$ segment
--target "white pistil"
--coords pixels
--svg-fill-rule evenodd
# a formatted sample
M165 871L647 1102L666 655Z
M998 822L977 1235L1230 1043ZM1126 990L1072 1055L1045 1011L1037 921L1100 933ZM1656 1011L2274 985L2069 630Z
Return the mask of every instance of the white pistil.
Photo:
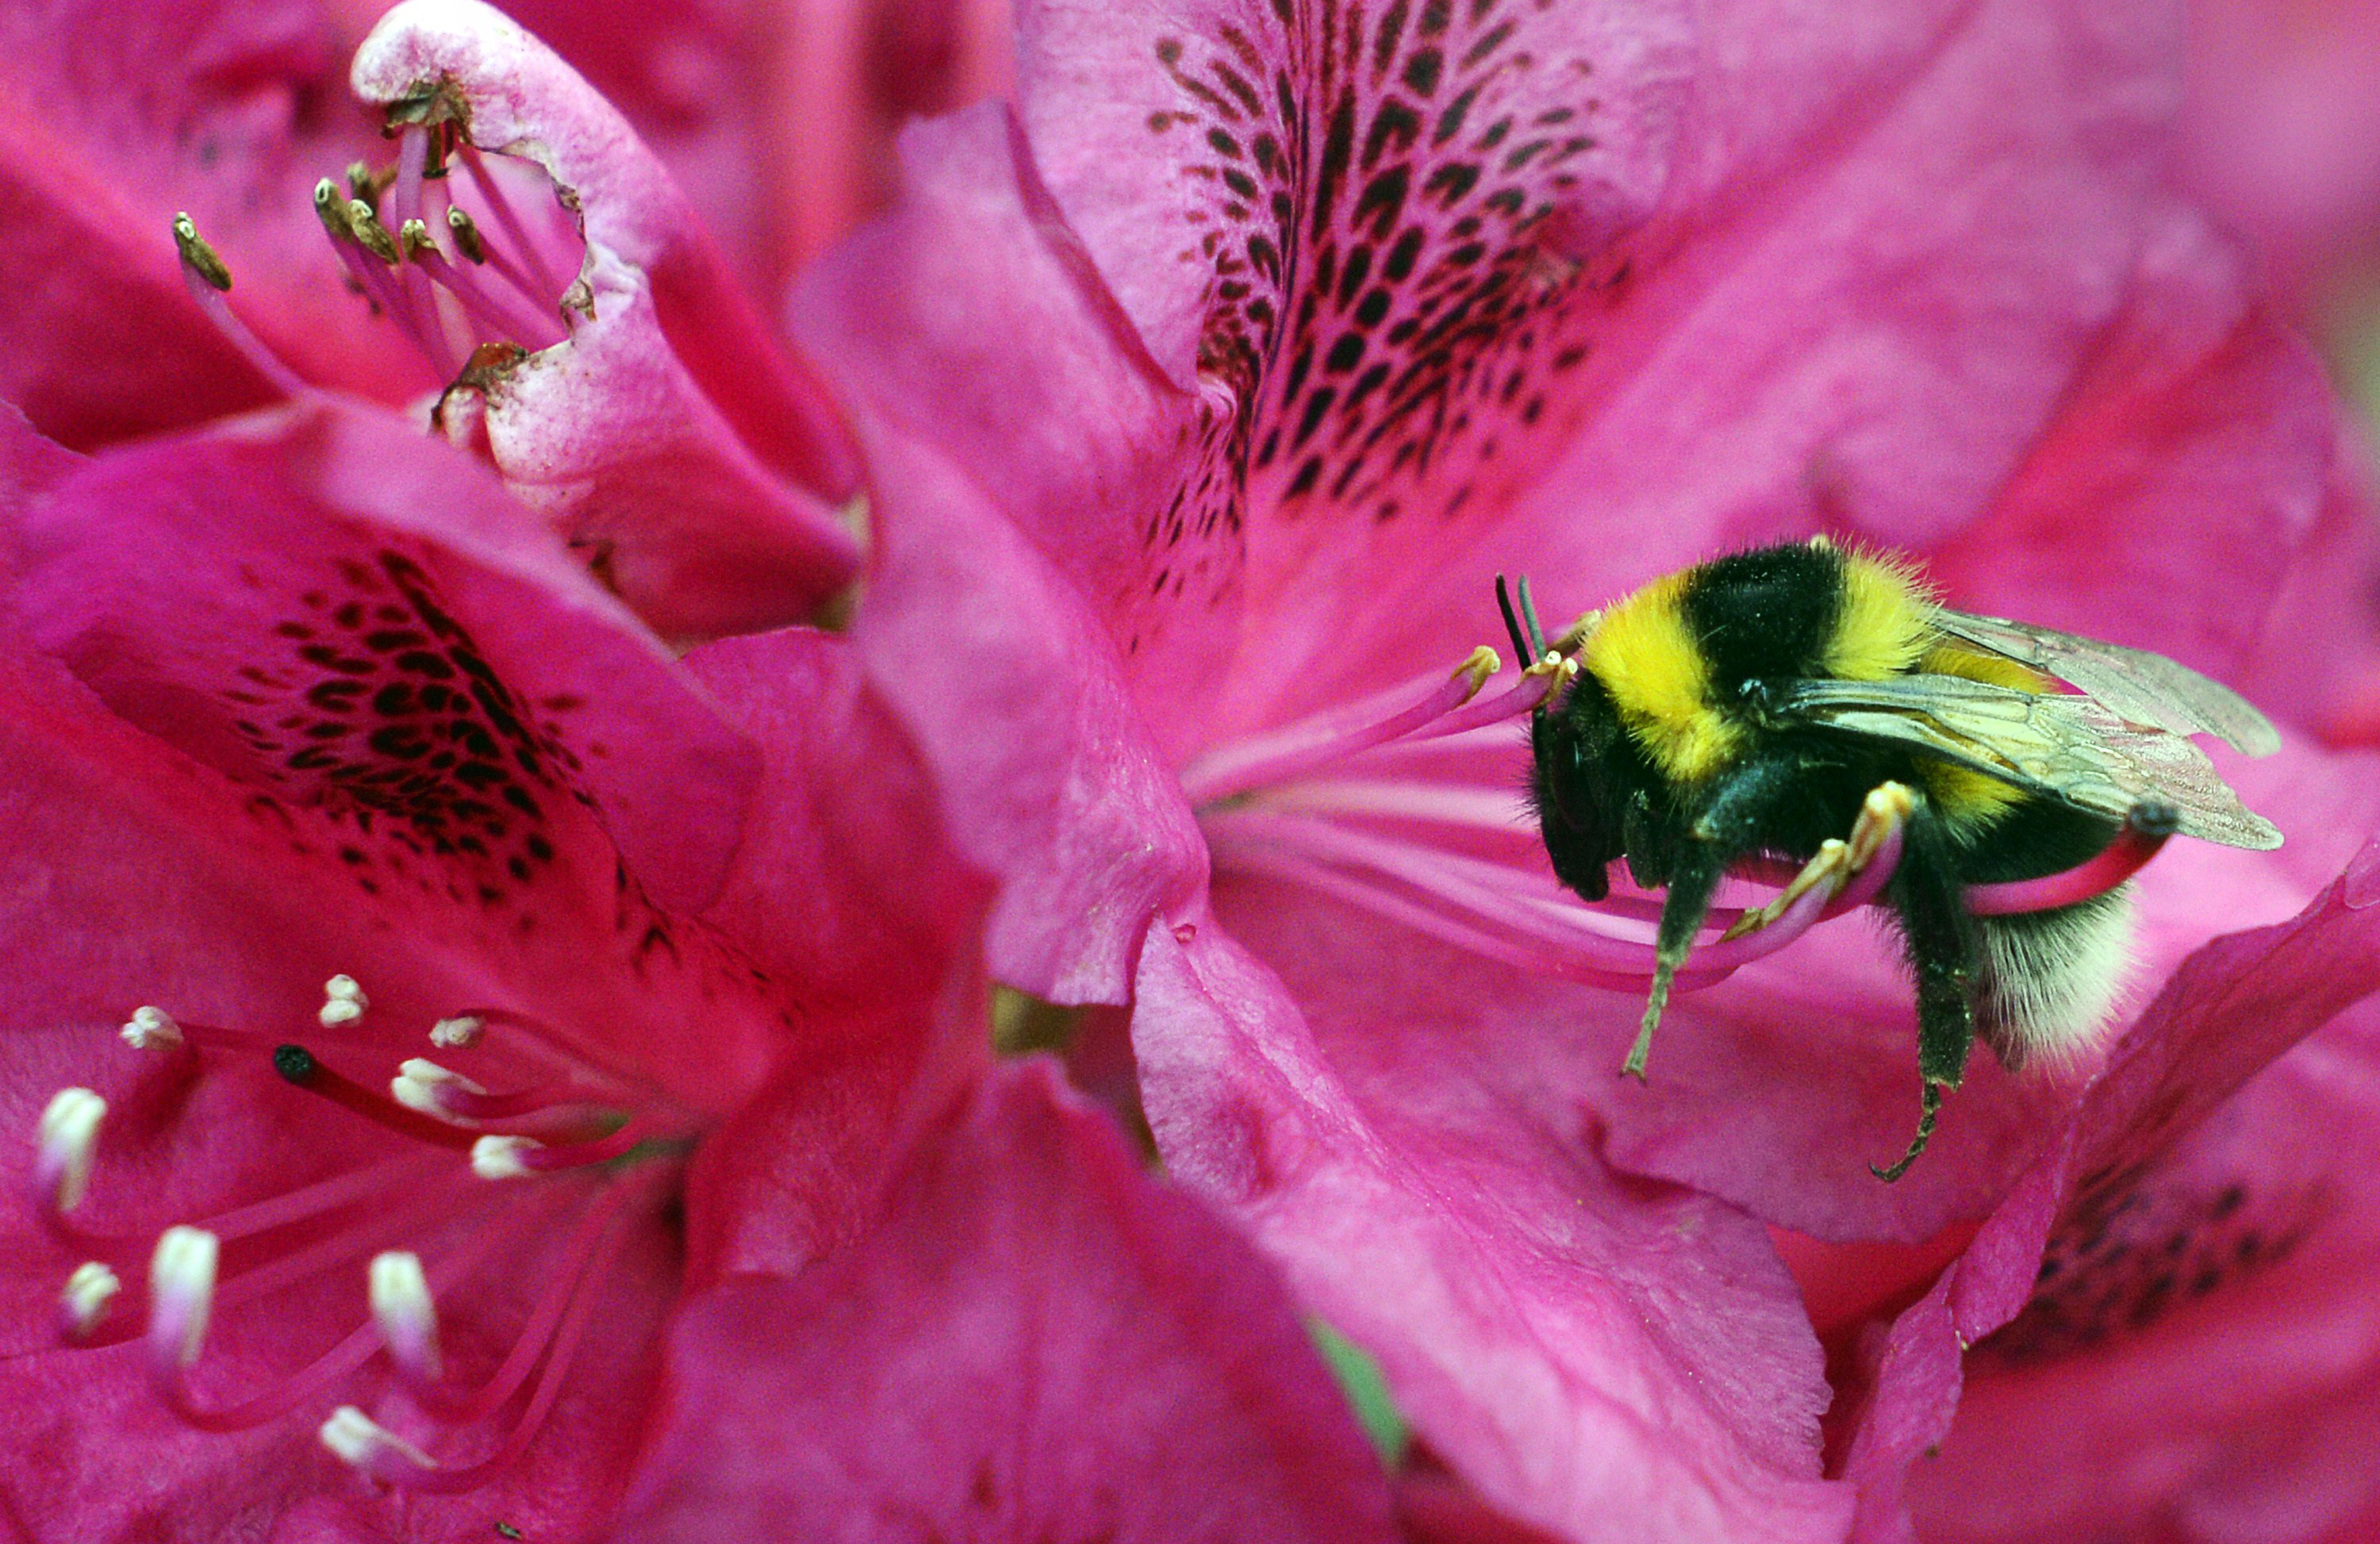
M97 1133L107 1110L106 1100L91 1089L71 1087L55 1093L44 1110L38 1125L36 1184L51 1197L59 1213L73 1210L85 1194L94 1154Z
M397 1101L407 1108L454 1125L475 1124L447 1109L439 1097L440 1087L449 1084L468 1094L484 1095L487 1090L477 1083L427 1059L413 1058L401 1063L400 1074L391 1081L391 1093Z
M369 1270L369 1295L372 1314L392 1356L401 1368L423 1381L437 1381L442 1370L436 1307L419 1256L409 1251L386 1251L373 1257Z
M342 974L332 977L324 985L325 1003L318 1014L318 1020L324 1028L334 1028L359 1020L369 1007L369 1000L353 978Z
M489 1136L479 1139L472 1148L470 1161L474 1173L483 1179L499 1180L524 1176L531 1171L523 1159L525 1153L543 1148L544 1144L529 1137L515 1136Z
M178 1023L162 1010L151 1005L143 1005L136 1008L119 1032L126 1044L137 1050L161 1050L177 1047L185 1042Z
M215 1234L199 1228L178 1225L167 1228L158 1240L152 1260L150 1343L152 1354L170 1360L176 1367L187 1368L196 1361L205 1339L215 1283L219 1245Z
M430 1038L433 1045L446 1049L468 1048L475 1044L481 1036L484 1027L483 1021L476 1016L467 1015L439 1020L431 1029Z
M121 1283L113 1270L103 1261L88 1261L75 1269L60 1295L61 1324L68 1339L83 1340L96 1328L112 1300L121 1292Z
M322 1445L346 1464L357 1468L371 1469L383 1455L394 1454L422 1469L437 1468L436 1461L419 1448L387 1430L353 1405L339 1405L322 1425L318 1433Z

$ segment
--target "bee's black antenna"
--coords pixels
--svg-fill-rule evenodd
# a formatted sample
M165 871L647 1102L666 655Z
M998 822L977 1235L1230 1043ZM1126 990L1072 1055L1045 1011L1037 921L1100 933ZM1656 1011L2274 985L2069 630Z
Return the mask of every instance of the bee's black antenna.
M1496 580L1498 601L1511 638L1524 668L1536 664L1544 657L1547 648L1535 608L1529 579L1524 575L1518 581L1518 608L1517 614L1504 575L1499 574Z
M1529 638L1524 635L1509 591L1506 577L1500 572L1496 578L1496 593L1501 614L1521 665L1524 669L1540 658L1539 652L1531 650Z

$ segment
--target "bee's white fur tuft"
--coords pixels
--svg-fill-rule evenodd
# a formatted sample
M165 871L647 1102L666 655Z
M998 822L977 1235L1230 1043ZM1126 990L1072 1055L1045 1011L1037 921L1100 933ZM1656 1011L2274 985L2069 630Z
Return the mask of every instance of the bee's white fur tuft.
M2079 904L2052 911L1979 918L1985 961L1976 994L1978 1030L2011 1071L2035 1060L2055 1066L2072 1064L2099 1044L2108 1029L2133 969L2131 895L2128 885Z

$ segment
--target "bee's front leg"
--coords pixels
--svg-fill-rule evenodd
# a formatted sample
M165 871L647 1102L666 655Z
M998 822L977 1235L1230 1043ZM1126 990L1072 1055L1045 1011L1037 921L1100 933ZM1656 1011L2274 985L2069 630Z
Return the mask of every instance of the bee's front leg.
M1687 825L1668 877L1668 888L1656 938L1656 969L1639 1034L1621 1069L1643 1082L1652 1037L1661 1016L1676 974L1706 918L1719 881L1730 863L1758 848L1772 811L1791 796L1799 769L1791 760L1779 759L1747 762L1725 773L1708 789Z

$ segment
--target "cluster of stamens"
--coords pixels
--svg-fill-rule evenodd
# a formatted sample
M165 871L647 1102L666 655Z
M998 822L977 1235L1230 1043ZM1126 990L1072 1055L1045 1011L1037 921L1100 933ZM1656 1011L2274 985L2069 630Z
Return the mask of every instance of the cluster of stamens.
M394 164L378 168L358 161L341 181L323 177L313 190L315 211L355 289L404 333L443 381L470 386L526 356L566 340L571 315L593 316L592 294L575 272L565 279L558 236L535 232L505 191L504 178L466 135L461 104L447 91L431 91L391 107L387 132L398 142ZM216 324L267 378L292 394L304 389L298 378L232 313L224 301L233 275L186 213L175 225L187 286ZM466 182L478 216L458 197L458 182Z
M508 1010L476 1007L440 1021L430 1039L449 1051L484 1048L533 1082L503 1094L427 1058L402 1060L385 1095L326 1062L386 1053L358 1034L370 1004L357 982L342 975L327 982L315 1050L249 1031L184 1022L152 1005L137 1009L121 1029L127 1046L159 1058L267 1058L282 1080L408 1141L394 1157L159 1232L139 1268L144 1231L107 1232L84 1225L107 1102L91 1088L67 1088L52 1099L39 1125L33 1200L55 1237L87 1258L70 1272L58 1302L61 1336L86 1348L145 1337L151 1379L160 1397L190 1425L216 1432L256 1427L322 1403L380 1356L428 1421L452 1433L485 1432L445 1457L384 1429L352 1404L337 1404L319 1429L325 1447L390 1485L441 1492L481 1485L518 1456L545 1420L583 1341L601 1283L638 1220L674 1185L697 1124L535 1019ZM192 1385L212 1327L228 1314L281 1293L304 1290L363 1259L371 1317L303 1367L244 1398L204 1398ZM468 1379L441 1333L440 1301L484 1296L486 1272L502 1250L567 1231L507 1351Z

